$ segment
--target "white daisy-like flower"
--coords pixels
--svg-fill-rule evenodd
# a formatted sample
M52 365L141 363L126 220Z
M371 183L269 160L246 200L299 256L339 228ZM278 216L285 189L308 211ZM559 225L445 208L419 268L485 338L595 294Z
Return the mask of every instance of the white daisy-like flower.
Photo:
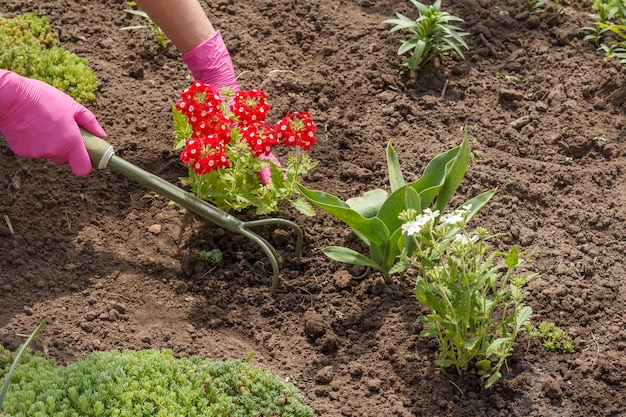
M422 228L427 224L434 220L440 214L439 210L432 211L430 208L426 208L423 213L419 215L412 221L403 224L402 227L403 232L409 236L413 236L417 234L421 233Z
M472 207L471 204L467 204L449 214L448 214L441 217L440 222L442 224L446 224L452 226L463 226L465 222L467 214L468 214Z
M475 243L478 239L478 236L474 235L472 236L468 236L465 234L457 234L454 239L454 242L459 243L463 245L467 245L471 243Z

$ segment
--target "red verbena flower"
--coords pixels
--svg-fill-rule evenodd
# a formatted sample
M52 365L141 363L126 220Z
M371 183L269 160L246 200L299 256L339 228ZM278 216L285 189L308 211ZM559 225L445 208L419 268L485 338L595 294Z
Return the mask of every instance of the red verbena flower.
M213 134L217 135L220 141L222 141L225 145L229 143L231 139L231 126L233 125L234 121L226 116L220 111L214 111L209 114L201 118L191 125L195 136L205 136Z
M197 174L201 175L222 167L228 167L230 163L225 152L225 146L215 133L210 135L187 138L184 149L180 155L181 161L186 165L191 167Z
M277 139L287 146L300 146L303 151L308 151L315 142L316 141L315 134L316 128L309 113L305 111L290 113L278 121L275 127Z
M267 102L265 93L259 89L255 88L248 91L241 91L237 92L230 107L231 112L236 116L240 125L244 126L249 125L266 120L267 113L270 109L270 106Z
M214 87L197 80L189 87L184 89L181 94L181 100L175 105L176 109L185 115L189 120L192 125L215 111L221 111L220 106L222 102L222 98Z
M274 145L278 145L280 143L276 137L274 129L269 126L266 122L263 121L243 127L241 139L242 141L246 142L252 151L255 157L259 157L261 155L270 153Z

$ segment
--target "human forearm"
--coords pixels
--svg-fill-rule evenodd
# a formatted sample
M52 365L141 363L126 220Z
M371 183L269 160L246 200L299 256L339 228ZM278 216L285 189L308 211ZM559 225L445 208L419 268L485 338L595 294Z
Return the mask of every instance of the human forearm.
M208 18L202 7L197 0L137 0L136 2L141 9L148 14L155 24L161 28L182 54L186 53L203 42L216 32Z

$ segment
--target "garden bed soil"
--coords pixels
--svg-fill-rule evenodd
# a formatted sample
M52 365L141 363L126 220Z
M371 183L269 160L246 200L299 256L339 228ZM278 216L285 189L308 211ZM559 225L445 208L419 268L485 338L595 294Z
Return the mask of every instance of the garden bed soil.
M363 0L257 1L225 0L203 4L230 48L241 88L261 87L269 96L273 121L289 111L308 109L318 126L318 141L309 154L321 163L303 180L304 184L348 199L374 187L387 187L385 147L391 140L409 181L417 178L430 158L459 144L467 127L474 157L455 200L459 202L496 187L496 196L472 222L502 236L493 244L503 251L515 243L528 250L529 269L539 274L527 287L527 302L534 310L533 322L550 321L571 334L578 349L574 354L547 353L538 341L521 336L498 384L483 390L475 377L442 372L434 363L439 353L437 344L420 336L423 327L417 318L427 311L414 300L412 278L388 285L374 272L328 260L319 250L330 244L360 247L347 228L323 212L309 219L285 207L278 215L297 222L306 231L302 259L294 258L295 236L281 228L264 227L258 230L277 248L281 258L281 283L276 296L270 293L272 267L255 243L200 220L129 179L104 169L81 179L73 176L69 168L14 156L5 143L0 143L0 344L15 350L46 315L52 318L32 347L65 365L95 350L169 348L179 356L196 355L220 360L243 359L254 353L254 363L298 385L319 416L626 416L626 348L624 268L625 241L626 71L614 60L607 61L583 37L582 27L591 23L588 1L560 1L558 11L522 12L517 0L457 0L444 2L443 9L463 18L469 46L465 61L456 58L430 63L416 78L399 74L396 51L404 34L388 34L389 26L381 23L399 11L415 17L413 5L403 0ZM120 31L121 27L145 22L126 13L124 1L6 1L0 7L5 18L33 10L47 16L66 48L89 60L100 80L96 101L88 105L108 132L108 139L121 157L175 184L186 172L172 146L171 107L192 79L174 47L160 48L148 30ZM221 263L200 260L199 252L216 248L224 252Z

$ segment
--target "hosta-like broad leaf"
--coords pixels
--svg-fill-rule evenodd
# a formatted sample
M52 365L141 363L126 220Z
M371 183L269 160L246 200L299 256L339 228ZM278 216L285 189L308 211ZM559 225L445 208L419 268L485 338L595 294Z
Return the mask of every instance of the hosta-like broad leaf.
M405 182L398 159L396 154L390 142L389 142L386 149L386 153L389 179L391 190L393 192L401 187L405 186Z
M420 196L421 200L422 210L430 206L436 197L439 190L445 181L446 173L445 169L448 162L455 158L460 147L456 147L448 151L433 158L427 165L421 177L416 181L409 183L409 186L415 190Z
M349 205L340 199L327 193L321 191L309 190L298 184L298 188L303 196L318 207L324 210L346 224L356 232L367 240L366 243L377 245L382 245L386 242L389 235L389 231L383 222L376 217L370 218L366 218L356 211L349 207Z
M346 202L348 206L362 215L363 217L368 218L375 217L383 204L387 198L388 194L385 190L379 189L376 189L365 192L362 196L348 199Z
M455 158L446 165L446 176L443 184L442 185L436 198L436 209L443 212L465 175L470 158L470 153L468 135L467 131L465 131L464 139Z
M353 250L348 248L337 246L330 246L323 249L322 250L323 253L330 258L345 263L366 266L372 267L380 271L380 266L369 258Z

